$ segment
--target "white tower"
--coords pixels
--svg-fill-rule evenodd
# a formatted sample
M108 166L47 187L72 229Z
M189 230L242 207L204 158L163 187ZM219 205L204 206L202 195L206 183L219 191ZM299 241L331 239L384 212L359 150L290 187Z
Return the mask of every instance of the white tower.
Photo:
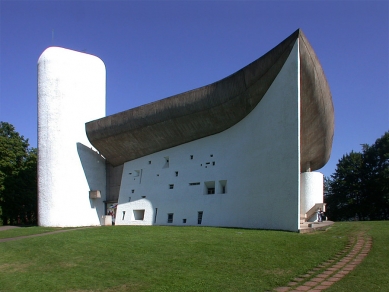
M40 226L81 226L100 225L100 219L104 212L104 203L106 186L105 173L105 160L92 147L86 136L85 129L85 123L105 116L105 106L106 76L104 63L98 58L91 55L57 47L50 47L43 52L38 61L38 205L38 222Z

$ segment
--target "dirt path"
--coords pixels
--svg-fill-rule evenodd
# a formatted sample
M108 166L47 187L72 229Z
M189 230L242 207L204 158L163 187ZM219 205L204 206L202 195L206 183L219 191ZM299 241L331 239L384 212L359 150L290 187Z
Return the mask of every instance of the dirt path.
M334 284L352 271L366 257L370 250L372 245L372 241L371 237L367 236L365 232L361 232L355 237L350 239L350 243L346 246L344 250L335 255L335 257L314 268L313 270L296 278L284 287L279 287L273 290L277 292L287 292L306 291L315 292L322 291Z

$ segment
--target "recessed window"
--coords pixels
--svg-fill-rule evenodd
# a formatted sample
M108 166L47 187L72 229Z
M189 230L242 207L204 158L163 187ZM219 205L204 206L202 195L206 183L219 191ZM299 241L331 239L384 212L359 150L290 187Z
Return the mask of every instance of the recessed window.
M193 182L188 184L191 186L198 185L200 185L200 182Z
M169 189L174 189L174 184L169 184Z
M123 211L122 214L122 220L124 220L126 211Z
M133 189L131 191L133 194L135 190Z
M165 163L163 167L164 168L169 168L169 158L167 155L165 158L164 156L165 162Z
M141 196L142 198L146 198L146 196Z
M145 210L143 209L141 210L133 210L134 220L135 220L139 221L144 220L144 216Z
M132 201L131 200L131 197L129 197L128 202Z
M215 164L214 160L212 163L213 167Z
M157 220L157 218L158 208L155 208L154 221L155 224Z
M208 195L213 194L215 194L215 181L208 181L204 183L204 194Z
M186 223L187 219L183 219L183 223Z
M213 157L213 154L211 154L210 157Z
M203 211L199 211L198 214L198 224L200 225L202 223Z
M193 155L190 155L190 159L193 160Z
M219 183L219 188L218 193L225 194L227 191L227 180L220 180Z
M151 164L151 161L148 161L148 164Z
M176 171L175 174L176 177L178 177L178 171Z
M175 214L171 213L168 213L168 218L167 223L173 223L173 215Z

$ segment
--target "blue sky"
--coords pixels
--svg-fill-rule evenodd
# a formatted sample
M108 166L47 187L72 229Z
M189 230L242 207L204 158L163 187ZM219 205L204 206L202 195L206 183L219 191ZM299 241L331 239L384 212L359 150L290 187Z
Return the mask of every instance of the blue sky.
M389 1L194 1L15 1L0 0L0 120L13 124L18 132L28 138L32 147L37 147L37 61L41 53L49 46L59 46L96 55L105 62L107 73L107 115L112 114L208 84L228 76L261 56L288 36L298 28L302 29L316 52L324 70L331 89L335 110L335 134L331 159L320 171L328 176L334 172L336 164L343 154L361 150L361 144L371 144L389 129Z

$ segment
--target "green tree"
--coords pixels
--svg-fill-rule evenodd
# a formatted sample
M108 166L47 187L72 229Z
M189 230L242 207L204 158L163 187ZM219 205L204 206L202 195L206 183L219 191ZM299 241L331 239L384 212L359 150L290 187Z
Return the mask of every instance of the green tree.
M325 181L326 192L324 197L327 204L327 214L330 219L335 220L349 220L353 218L360 220L382 220L389 219L389 132L387 132L372 145L363 144L362 153L354 152L344 155L339 161L335 173Z
M19 134L11 124L4 122L0 122L0 200L1 216L3 224L34 224L36 220L37 194L37 151L33 148L29 148L28 140Z

